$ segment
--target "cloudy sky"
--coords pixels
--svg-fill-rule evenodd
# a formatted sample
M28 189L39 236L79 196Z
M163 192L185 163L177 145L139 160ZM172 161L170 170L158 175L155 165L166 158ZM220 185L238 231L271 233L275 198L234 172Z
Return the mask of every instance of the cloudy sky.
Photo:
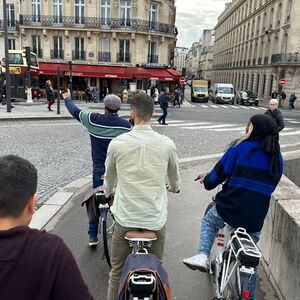
M217 18L224 9L227 2L232 2L229 0L176 0L176 24L179 33L178 36L177 46L186 47L190 47L194 41L199 41L200 36L204 28L205 29L211 29L215 26L217 22Z

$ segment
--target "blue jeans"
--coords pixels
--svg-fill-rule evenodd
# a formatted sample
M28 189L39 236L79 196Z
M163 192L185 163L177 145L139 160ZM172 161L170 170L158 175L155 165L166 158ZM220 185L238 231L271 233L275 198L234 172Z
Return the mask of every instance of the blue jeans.
M221 217L219 215L216 209L216 206L213 206L202 220L202 223L200 239L198 250L198 253L206 254L208 257L209 255L217 233L219 229L224 228L225 224ZM250 296L249 300L255 300L256 278L257 277L256 273L251 277L249 285ZM254 242L257 243L260 237L260 231L255 233L251 233L250 235Z
M99 167L93 167L93 189L103 184L103 179L101 179L101 178L105 172L105 168L104 164ZM91 238L96 238L98 234L99 220L99 218L93 218L95 219L89 220L89 224L88 233Z

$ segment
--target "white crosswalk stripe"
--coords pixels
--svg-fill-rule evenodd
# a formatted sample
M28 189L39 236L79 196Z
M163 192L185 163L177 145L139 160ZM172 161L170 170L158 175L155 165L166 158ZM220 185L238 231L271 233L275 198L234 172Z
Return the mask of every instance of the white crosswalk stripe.
M208 108L210 106L202 104L201 107L206 108Z
M240 108L234 105L233 105L230 107L237 109L238 109Z
M241 106L240 107L240 108L248 110L251 109L249 107Z
M233 124L218 124L218 125L198 126L188 127L184 127L184 126L181 128L194 130L197 129L211 129L223 127L227 127L236 126Z
M280 133L280 136L289 136L296 135L300 135L300 131L295 131L291 132L286 132Z
M256 110L260 110L260 108L251 106L250 108Z
M220 107L228 109L229 107L225 105L220 105Z
M298 121L289 121L289 123L296 124L300 124L300 122Z
M210 105L210 107L217 108L219 108L219 106L215 105Z

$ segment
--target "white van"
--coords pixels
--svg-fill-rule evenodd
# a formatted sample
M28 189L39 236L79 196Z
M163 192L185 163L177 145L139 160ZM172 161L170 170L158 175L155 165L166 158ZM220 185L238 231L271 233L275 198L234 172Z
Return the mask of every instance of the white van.
M213 96L212 101L215 103L223 103L234 104L235 98L234 88L232 84L224 83L216 83L215 85L214 83Z

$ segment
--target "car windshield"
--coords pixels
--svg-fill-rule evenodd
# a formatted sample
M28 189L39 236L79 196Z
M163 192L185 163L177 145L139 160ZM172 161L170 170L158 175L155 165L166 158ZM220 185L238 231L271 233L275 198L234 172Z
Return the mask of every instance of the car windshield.
M229 87L222 87L220 88L219 89L219 93L228 94L233 94L233 88Z
M193 88L194 92L207 92L208 90L208 88L203 86L204 87L200 86L194 86Z
M255 96L255 94L253 92L249 91L247 93L248 97L254 98Z

